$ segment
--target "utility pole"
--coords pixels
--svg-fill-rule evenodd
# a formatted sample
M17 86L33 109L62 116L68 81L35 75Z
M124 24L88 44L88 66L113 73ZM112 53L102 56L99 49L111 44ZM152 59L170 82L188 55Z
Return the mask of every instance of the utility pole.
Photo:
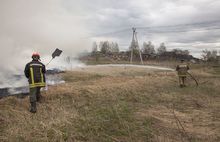
M138 41L137 36L136 28L132 28L133 33L132 40L130 48L131 52L130 62L132 65L133 60L134 52L133 54L134 50L138 50L141 62L143 65L143 62L142 55L140 50Z

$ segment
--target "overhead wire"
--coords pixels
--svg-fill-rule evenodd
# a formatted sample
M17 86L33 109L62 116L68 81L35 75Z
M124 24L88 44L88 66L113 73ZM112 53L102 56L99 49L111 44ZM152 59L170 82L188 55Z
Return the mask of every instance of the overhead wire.
M151 26L141 27L139 26L135 27L141 35L145 35L164 34L169 34L184 33L200 32L204 32L216 30L220 30L220 20L215 20L217 21L209 21L194 23L190 23L174 25L158 26ZM88 38L108 37L115 36L121 36L121 34L130 33L132 32L132 27L128 28L125 28L121 30L111 32L101 33L89 36ZM120 44L119 42L119 45L124 46L129 46L129 44Z
M220 20L215 20L217 21L200 22L198 23L194 23L180 24L176 25L158 26L153 26L139 27L135 27L138 31L139 32L147 32L151 34L164 33L173 33L190 32L207 31L215 30L219 30L220 28L220 26L215 24L220 24ZM127 32L131 32L131 29L133 28L127 28L120 30L111 32L96 34L95 34L91 36L85 38L92 38L96 37L109 36L113 35L115 36L119 34L121 34ZM213 25L214 24L216 25Z

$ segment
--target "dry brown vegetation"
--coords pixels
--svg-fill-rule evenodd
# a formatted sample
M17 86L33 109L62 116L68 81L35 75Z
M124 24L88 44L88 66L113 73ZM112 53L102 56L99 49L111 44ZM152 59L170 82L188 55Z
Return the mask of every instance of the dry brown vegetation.
M63 74L63 78L67 81L65 84L49 87L48 91L43 93L44 99L42 103L38 104L38 112L34 114L29 113L28 109L29 105L28 98L22 100L15 97L9 97L0 100L0 141L24 141L31 142L38 141L42 142L53 141L69 141L82 142L86 141L93 142L153 142L216 142L220 141L220 81L218 71L211 68L197 67L191 71L199 81L200 85L196 87L192 79L187 80L188 87L184 88L179 88L175 72L159 71L152 71L144 69L125 68L89 69L81 69Z

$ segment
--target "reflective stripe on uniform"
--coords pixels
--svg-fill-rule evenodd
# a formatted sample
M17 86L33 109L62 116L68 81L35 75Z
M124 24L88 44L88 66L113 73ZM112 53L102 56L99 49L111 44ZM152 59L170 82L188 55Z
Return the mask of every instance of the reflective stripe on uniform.
M30 64L30 66L43 66L40 64Z
M39 87L45 87L46 86L46 82L45 84L43 74L42 72L42 68L40 68L41 82L35 83L34 76L34 72L33 67L30 67L31 81L31 83L29 85L30 88Z
M41 82L45 82L43 80L43 77L42 68L40 68L41 80Z
M30 84L29 86L30 88L39 87L45 87L46 85L46 83L37 83L33 84Z
M187 65L179 65L180 68L187 68Z
M34 84L34 76L33 69L34 68L30 67L31 80L31 84Z

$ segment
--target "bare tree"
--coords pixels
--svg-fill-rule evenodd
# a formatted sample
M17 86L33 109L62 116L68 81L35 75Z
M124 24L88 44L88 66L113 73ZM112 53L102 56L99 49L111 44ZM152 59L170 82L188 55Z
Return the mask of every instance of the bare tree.
M119 52L119 48L118 43L114 42L116 43L113 42L105 41L104 42L100 42L100 45L99 45L101 53L105 54L110 53L118 53Z
M166 52L167 51L166 48L165 44L163 43L162 42L157 50L157 53L160 55Z
M101 53L105 54L110 52L110 45L108 41L103 41L105 42L100 42L100 49Z
M118 53L119 51L119 47L117 42L113 43L112 41L111 48L111 52L114 53Z
M180 55L189 55L191 53L187 50L175 49L172 50L175 54Z
M143 43L142 52L146 54L155 54L155 51L154 46L151 42L150 40L147 44L146 42Z
M214 59L218 58L217 57L218 51L217 50L213 50L211 54L211 57Z
M189 55L190 54L189 50L183 50L182 53L184 55Z
M218 54L217 50L210 51L206 49L202 51L202 54L203 60L208 61L215 61L217 58L217 54Z

